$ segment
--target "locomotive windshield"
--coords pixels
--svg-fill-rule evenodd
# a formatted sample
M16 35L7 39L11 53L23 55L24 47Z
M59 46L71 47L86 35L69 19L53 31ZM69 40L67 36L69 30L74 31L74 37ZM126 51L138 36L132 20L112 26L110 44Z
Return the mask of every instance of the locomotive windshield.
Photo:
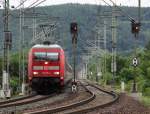
M44 52L35 52L34 55L34 60L45 60L46 58L46 53Z
M58 61L59 57L58 59L58 53L47 53L47 59L51 61Z
M39 60L40 61L44 60L53 61L58 61L59 59L59 54L56 52L46 52L48 53L44 52L35 52L34 55L34 60Z

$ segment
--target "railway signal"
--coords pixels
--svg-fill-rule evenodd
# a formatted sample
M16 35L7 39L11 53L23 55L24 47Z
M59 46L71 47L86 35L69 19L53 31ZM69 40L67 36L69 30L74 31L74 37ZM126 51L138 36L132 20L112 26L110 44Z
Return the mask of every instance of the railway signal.
M70 25L71 29L70 27L71 33L72 34L77 34L78 30L78 27L76 26L78 26L76 22L71 23L71 27Z
M137 40L140 30L141 23L140 22L140 13L141 1L139 0L139 20L137 23L136 21L132 19L131 22L131 31L134 35L135 39L134 53L135 57L132 61L133 67L134 65L134 69L136 72L136 68L138 64L138 61L136 57L137 53L136 52L136 47L137 49L136 44L137 46L136 42L137 43L136 39ZM133 81L133 86L132 91L133 93L137 92L136 84L137 86L135 78L135 75Z
M73 51L73 66L74 78L72 84L72 92L76 92L77 91L77 87L76 76L76 47L77 43L78 29L78 24L76 22L72 22L70 25L70 30L72 37Z
M70 26L70 31L73 36L72 37L72 45L73 43L77 44L77 40L78 30L78 24L76 22L72 22Z
M139 33L140 29L140 23L139 22L135 22L133 19L131 22L131 29L132 33L136 35L137 34Z
M138 63L138 59L135 57L134 59L133 57L132 63L134 67L137 67Z

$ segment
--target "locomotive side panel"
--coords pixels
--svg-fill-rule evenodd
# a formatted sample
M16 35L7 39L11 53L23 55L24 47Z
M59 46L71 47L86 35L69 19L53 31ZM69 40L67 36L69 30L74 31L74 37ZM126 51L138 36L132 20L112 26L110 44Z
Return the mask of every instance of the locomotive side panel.
M63 86L64 86L65 72L65 59L64 52L61 48L60 55L60 85Z

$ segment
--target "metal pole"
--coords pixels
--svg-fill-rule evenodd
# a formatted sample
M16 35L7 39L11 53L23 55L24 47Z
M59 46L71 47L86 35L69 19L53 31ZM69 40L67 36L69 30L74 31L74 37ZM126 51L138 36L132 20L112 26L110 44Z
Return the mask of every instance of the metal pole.
M133 78L133 86L132 91L133 93L137 92L136 83L136 78L135 80L136 75L135 73L135 76ZM139 34L135 34L135 41L134 50L134 54L135 58L137 55L136 51L137 45L137 40L138 36L137 35ZM134 72L136 72L136 66L134 66Z
M22 28L21 26L22 32L22 57L23 55L22 62L22 73L23 77L22 84L22 94L25 95L25 56L24 47L25 49L24 42L25 44L24 39L24 28L23 30L24 24L24 5L23 3L22 14ZM23 2L22 0L20 1Z
M88 68L88 61L86 64L86 78L84 79L89 79Z
M74 83L76 80L76 48L77 38L77 34L73 34L73 59L74 63L73 61L74 65L73 64L74 67Z
M134 33L135 42L134 45L134 55L136 59L137 57L137 51L136 53L137 45L137 40L139 36L139 32L140 31ZM141 17L141 0L138 0L138 7L139 5L138 12L138 21L140 22L138 22L140 25ZM136 75L135 73L135 76L133 78L133 84L132 91L133 93L137 92L137 89L136 84L137 86L136 81L136 77L135 79ZM136 72L137 65L135 65L134 68L134 72ZM140 27L139 25L138 27ZM140 29L139 28L139 30L140 30Z
M100 60L98 56L97 58L96 71L96 82L98 82L99 81L98 72L101 71L102 67L100 64L101 64L101 58ZM101 51L100 49L102 48L100 47L101 45L100 46L101 40L100 42L101 38L101 35L100 37L101 33L100 27L99 26L98 33L97 46L98 50ZM100 55L99 54L99 56L100 56Z
M96 65L96 82L98 82L98 62Z
M5 2L4 9L5 7L4 12L4 34L6 37L6 34L5 33L8 32L8 10L7 6L8 8L7 4L7 0L5 0ZM4 71L8 72L8 66L7 68L8 63L8 59L7 56L8 58L7 54L8 46L6 43L5 37L4 38L4 68L3 66L4 70Z
M71 22L70 31L72 35L72 39L73 51L73 66L74 74L74 78L72 84L72 92L76 92L77 90L76 76L76 51L77 37L78 34L77 33L78 30L77 23L73 22L72 24Z
M85 74L86 74L84 78L87 79L88 77L88 66L87 68L88 65L86 60L85 66L86 70L85 69Z
M138 16L139 20L139 24L141 21L141 0L138 0L138 4L139 6L138 10L138 14L139 18Z
M112 70L113 80L113 84L115 80L114 80L116 73L116 33L117 35L116 30L116 25L117 27L116 22L116 18L115 11L116 13L115 9L116 11L116 7L114 4L112 11Z
M19 91L21 91L21 74L22 76L21 68L22 70L21 66L21 62L22 50L22 8L20 8L20 28L18 29L20 29L19 33L20 31L19 38ZM22 0L20 0L20 3L22 3Z
M24 63L25 59L25 55L24 48L25 48L24 44L25 46L24 42L25 44L24 39L24 30L23 28L22 35L22 43L23 51L22 49L23 53L23 64L22 62L23 66L23 70L22 68L23 72L23 83L25 83L25 61ZM24 13L23 11L23 17L22 24L24 27Z
M34 17L33 17L33 42L36 39L36 16L34 15ZM35 11L33 10L33 14ZM44 30L42 31L45 32ZM46 38L44 37L44 39ZM44 29L44 28L43 28Z
M76 76L76 46L77 40L76 42L77 38L77 34L73 34L73 69L74 73L72 85L72 92L76 92L77 90Z
M73 41L73 56L74 66L73 64L74 68L74 81L75 83L76 75L76 57L75 59L76 55L75 51L76 49L74 48L76 48L75 44L75 40L74 39ZM73 36L74 38L75 39L75 35Z
M107 42L106 37L106 21L104 19L104 53L105 51L104 56L104 76L106 73L106 47L107 49L106 44L106 40Z
M2 95L1 97L5 98L9 98L10 96L9 77L9 50L11 47L11 33L9 31L9 23L8 25L9 21L9 0L5 0L4 3L4 50L3 54L4 52L3 59L3 84L2 84L3 86L1 95Z

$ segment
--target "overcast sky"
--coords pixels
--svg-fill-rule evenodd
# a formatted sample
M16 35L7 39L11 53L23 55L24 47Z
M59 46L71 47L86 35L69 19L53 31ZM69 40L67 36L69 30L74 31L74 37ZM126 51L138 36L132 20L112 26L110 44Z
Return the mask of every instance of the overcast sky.
M89 4L101 4L105 5L105 2L104 4L103 0L47 0L41 4L42 6L45 5L54 5L68 3L77 3L86 4L84 3ZM117 5L121 5L124 6L122 5L129 6L138 6L138 0L113 0L111 0L115 2L116 1ZM150 0L141 0L141 6L146 7L150 7ZM19 5L20 1L21 0L10 0L10 4L15 6ZM25 2L25 6L28 6L38 0L27 0L27 2ZM110 0L105 0L107 2L110 4L112 3L108 1ZM39 0L39 2L42 1L44 0ZM0 1L4 1L5 0L0 0Z

